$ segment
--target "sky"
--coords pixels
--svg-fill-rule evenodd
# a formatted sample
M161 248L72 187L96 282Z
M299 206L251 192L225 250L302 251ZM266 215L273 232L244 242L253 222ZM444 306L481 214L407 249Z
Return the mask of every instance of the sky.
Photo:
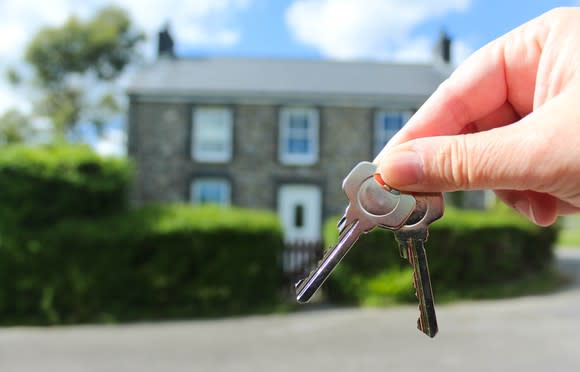
M179 56L223 56L391 61L400 62L430 62L432 48L442 29L451 36L453 61L456 66L473 52L494 39L523 23L557 6L579 6L580 1L538 0L188 0L118 0L112 3L125 9L138 27L150 37L142 49L147 64L155 59L156 34L163 25L168 23L176 43L176 51ZM0 113L11 107L18 107L26 111L31 106L25 92L16 91L7 84L4 71L10 67L22 65L24 49L27 43L42 27L61 25L71 14L85 19L112 2L97 0L76 1L72 0L0 0ZM105 154L123 154L126 137L121 126L113 126L106 131L104 138L92 142L98 151ZM120 84L124 84L131 78L128 74Z

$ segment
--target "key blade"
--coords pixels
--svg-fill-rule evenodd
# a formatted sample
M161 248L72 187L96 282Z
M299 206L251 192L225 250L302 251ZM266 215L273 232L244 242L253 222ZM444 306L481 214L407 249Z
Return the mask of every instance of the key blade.
M330 275L333 270L344 257L358 239L361 233L359 230L359 221L356 220L348 226L344 227L342 232L339 237L338 243L332 248L328 250L316 268L305 278L299 281L295 284L296 298L299 303L307 303Z
M415 293L419 303L419 317L417 323L417 328L428 336L432 338L438 333L438 327L435 310L434 301L426 253L423 239L417 239L411 236L405 236L400 238L397 236L401 245L406 247L408 261L413 266L413 284L416 291Z
M438 332L438 327L435 310L433 294L428 265L428 263L423 240L415 241L415 249L413 253L417 255L414 257L415 267L414 273L417 295L421 300L424 306L420 306L420 315L418 321L418 329L433 338Z

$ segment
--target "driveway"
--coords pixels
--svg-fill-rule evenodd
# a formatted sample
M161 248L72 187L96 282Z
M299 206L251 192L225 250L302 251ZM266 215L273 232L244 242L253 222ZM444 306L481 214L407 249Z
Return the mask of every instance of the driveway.
M561 269L576 279L575 284L555 294L506 300L458 303L437 307L440 333L432 340L415 330L417 312L414 306L395 307L384 309L338 309L305 311L283 316L261 316L232 319L110 326L86 326L43 328L0 328L0 372L33 372L135 371L145 372L162 371L230 371L234 372L331 371L427 371L431 372L454 371L580 371L580 249L559 249L558 254Z

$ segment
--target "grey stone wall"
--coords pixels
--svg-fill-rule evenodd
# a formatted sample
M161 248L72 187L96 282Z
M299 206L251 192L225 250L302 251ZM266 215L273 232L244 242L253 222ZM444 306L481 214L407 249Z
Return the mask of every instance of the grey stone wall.
M219 176L229 178L232 185L232 203L238 206L276 210L278 186L285 183L302 183L320 185L323 196L323 218L342 213L347 201L341 189L342 180L354 165L362 160L372 160L373 109L348 107L319 107L319 161L311 166L289 166L280 164L278 160L278 114L281 106L269 105L233 105L234 119L233 161L225 164L207 164L196 162L191 158L191 111L194 105L183 103L160 103L140 102L133 99L130 106L129 154L137 166L136 181L132 195L134 203L138 205L153 201L160 202L188 201L190 185L194 177L209 176Z
M236 108L234 160L229 167L235 186L234 202L239 206L276 209L277 186L287 183L306 183L320 186L323 193L323 218L343 212L346 200L341 188L342 180L347 173L358 161L370 158L371 130L371 110L358 108L320 107L319 161L311 166L294 166L282 165L278 160L278 147L279 131L278 113L281 107L275 106L242 105Z
M132 201L136 204L141 204L152 201L161 202L172 202L184 200L185 186L184 184L190 163L186 159L189 152L189 112L187 104L143 103L132 101L131 105L129 123L129 154L136 166L135 182L131 196Z
M276 129L277 115L277 110L274 106L244 105L235 107L234 126L234 149L232 163L228 166L232 177L233 189L233 202L237 205L252 208L272 209L275 205L275 186L272 179L277 167L276 147L277 135Z
M321 145L320 168L324 175L324 191L323 200L324 206L323 213L325 217L343 213L347 200L342 190L342 181L348 172L359 162L363 160L371 160L372 136L372 124L373 110L366 108L324 107L321 111Z

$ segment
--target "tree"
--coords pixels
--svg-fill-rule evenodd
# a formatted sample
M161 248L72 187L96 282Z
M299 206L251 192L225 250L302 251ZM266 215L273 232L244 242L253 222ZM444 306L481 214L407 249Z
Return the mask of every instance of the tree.
M0 116L0 145L19 143L24 143L32 131L29 119L26 115L15 109L10 109Z
M140 59L138 48L140 42L144 40L144 34L134 28L126 12L120 8L112 6L103 8L91 19L83 21L74 16L70 17L62 26L42 28L30 42L25 53L26 61L31 65L35 75L34 84L40 89L41 97L35 104L35 113L52 119L58 137L64 138L69 130L79 123L92 123L99 129L113 114L118 112L122 106L119 92L115 91L114 82L130 64Z
M0 146L14 144L26 144L31 145L44 144L53 142L53 124L49 118L37 116L30 116L17 109L12 108L3 113L0 117Z

